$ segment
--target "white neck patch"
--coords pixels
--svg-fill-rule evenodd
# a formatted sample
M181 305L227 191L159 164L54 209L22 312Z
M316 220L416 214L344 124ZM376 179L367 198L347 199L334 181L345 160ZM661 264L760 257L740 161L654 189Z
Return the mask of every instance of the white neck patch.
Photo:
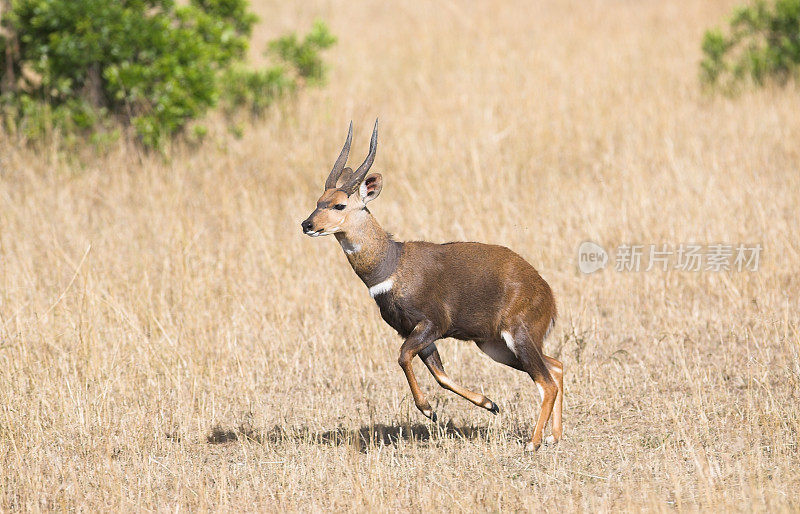
M389 278L369 288L369 293L372 298L374 298L378 295L388 292L392 289L393 285L393 279Z
M357 252L361 250L361 245L350 243L347 239L342 239L340 242L344 252L349 255Z

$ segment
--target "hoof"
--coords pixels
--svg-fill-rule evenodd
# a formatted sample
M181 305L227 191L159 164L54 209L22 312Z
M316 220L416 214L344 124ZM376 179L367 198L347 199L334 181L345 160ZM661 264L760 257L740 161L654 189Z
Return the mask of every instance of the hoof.
M490 402L490 407L488 408L489 412L490 412L495 415L499 414L499 408L496 403L492 402Z
M526 444L524 452L528 453L532 453L536 452L539 448L541 444L539 443L534 443L530 441Z
M431 420L431 421L436 422L437 420L437 416L435 411L434 411L430 408L421 408L420 411L423 415Z
M545 437L544 445L551 446L558 444L559 440L558 440L552 435Z

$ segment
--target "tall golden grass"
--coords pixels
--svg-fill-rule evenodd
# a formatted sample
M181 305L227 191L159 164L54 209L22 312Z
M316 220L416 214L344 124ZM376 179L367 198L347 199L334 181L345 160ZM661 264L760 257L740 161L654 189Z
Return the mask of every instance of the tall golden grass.
M236 140L219 124L202 146L178 145L165 160L121 143L106 156L76 158L48 148L33 150L0 135L0 510L275 510L431 511L694 510L796 510L800 507L800 343L799 324L800 102L797 86L750 91L735 99L703 95L697 81L703 30L722 21L737 1L412 2L314 2L258 2L262 20L254 47L289 29L301 30L319 16L338 34L328 85L277 107ZM352 117L356 127L352 162L364 159L373 117L382 119L376 171L384 173L384 191L370 208L385 228L401 239L476 240L507 245L532 262L555 290L561 315L545 349L565 362L565 440L530 456L521 451L533 424L536 391L528 377L491 361L469 343L440 343L446 369L456 381L489 395L502 409L496 418L439 388L419 362L417 373L443 422L430 425L417 412L396 361L400 340L385 323L333 239L305 238L298 224L312 209ZM764 249L758 272L618 272L578 273L576 247L588 239L612 249L623 243L761 243Z

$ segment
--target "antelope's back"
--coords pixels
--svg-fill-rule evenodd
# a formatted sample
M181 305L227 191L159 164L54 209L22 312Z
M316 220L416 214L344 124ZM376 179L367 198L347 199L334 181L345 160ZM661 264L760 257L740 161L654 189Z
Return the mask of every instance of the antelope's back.
M400 270L403 297L416 299L420 310L433 319L446 325L450 331L447 336L469 339L483 339L492 337L498 332L502 322L514 316L534 303L552 303L552 294L550 288L533 267L520 256L506 247L472 242L457 242L442 244L423 242L408 242L403 245Z

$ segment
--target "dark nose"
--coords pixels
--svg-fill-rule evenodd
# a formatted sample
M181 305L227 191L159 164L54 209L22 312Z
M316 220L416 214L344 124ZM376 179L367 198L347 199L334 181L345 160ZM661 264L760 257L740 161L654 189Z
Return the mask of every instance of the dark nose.
M303 232L307 232L311 231L312 227L312 222L308 219L301 223L301 225Z

